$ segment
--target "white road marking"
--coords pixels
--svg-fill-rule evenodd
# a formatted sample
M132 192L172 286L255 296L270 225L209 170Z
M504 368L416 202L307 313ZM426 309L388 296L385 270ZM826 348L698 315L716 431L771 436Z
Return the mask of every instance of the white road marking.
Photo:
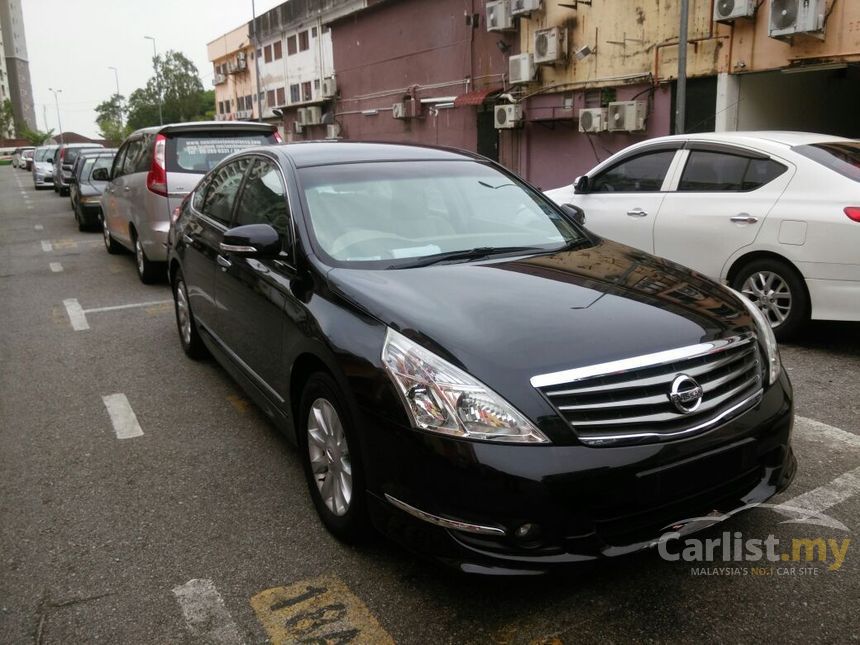
M202 642L211 643L218 645L237 645L243 642L241 635L212 580L206 579L192 579L183 585L175 587L172 591L178 601L190 633Z
M826 444L835 447L847 447L860 449L860 436L809 418L800 417L796 417L794 432L805 440L812 442Z
M62 264L58 262L53 262L49 264L49 265L52 272L62 272L63 270Z
M38 224L34 226L34 229L38 231L40 230L44 230L44 229L43 225L39 224Z
M77 299L65 299L63 303L67 311L72 328L76 331L80 331L90 329L84 312Z
M138 422L135 414L126 396L120 392L102 397L112 422L117 439L126 439L138 437L144 434Z
M44 252L51 252L53 247L52 246L51 242L50 242L46 240L42 240L41 243L41 247Z
M798 508L818 512L822 512L847 500L860 492L860 466L841 475L829 483L797 496L780 504L789 507ZM782 514L795 516L798 514L787 511Z
M83 310L86 313L95 313L143 307L166 304L174 302L171 300L161 300L159 301L152 301L122 305L102 307Z

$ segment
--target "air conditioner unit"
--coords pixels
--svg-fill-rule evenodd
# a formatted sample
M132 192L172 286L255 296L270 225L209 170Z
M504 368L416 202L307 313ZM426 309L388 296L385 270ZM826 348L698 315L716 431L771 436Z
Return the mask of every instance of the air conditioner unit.
M339 139L341 131L341 126L338 124L328 124L326 130L326 139Z
M769 26L769 36L778 39L788 39L795 35L809 35L820 39L824 38L824 20L825 4L824 0L772 0L770 7Z
M304 125L319 125L322 121L322 109L318 106L314 106L305 108L305 118Z
M586 133L597 133L607 131L607 109L603 108L588 108L579 110L579 131Z
M567 30L555 27L554 28L538 30L534 34L533 42L534 60L536 64L554 64L563 59L566 54L566 42Z
M496 129L511 129L519 126L522 122L522 108L520 104L499 104L494 107L495 125Z
M532 53L526 53L509 57L509 82L512 84L519 84L528 83L532 81L535 75L535 70L534 57Z
M714 7L714 13L713 20L720 22L729 22L739 18L749 18L755 16L757 5L757 0L716 0Z
M488 0L486 4L486 26L488 32L510 30L514 28L513 18L510 9L510 4L511 0Z
M511 14L514 16L527 15L534 11L539 11L542 7L542 0L512 0L511 9Z
M321 90L322 92L322 97L326 99L334 98L337 93L337 88L336 81L334 77L327 77L322 80Z
M396 119L408 119L417 117L420 115L421 107L420 101L410 100L405 101L393 104L392 109L392 116Z
M303 126L308 123L308 117L307 108L299 108L296 112L296 120L295 122Z
M293 132L296 134L302 134L303 132L303 125L297 121L293 122Z
M627 131L625 132L641 131L645 129L646 105L645 101L623 101L609 103L607 114L607 129L612 132Z

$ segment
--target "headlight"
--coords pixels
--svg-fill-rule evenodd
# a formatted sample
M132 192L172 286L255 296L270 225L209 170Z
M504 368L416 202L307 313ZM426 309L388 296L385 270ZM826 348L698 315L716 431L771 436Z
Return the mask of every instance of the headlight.
M100 200L100 196L83 196L80 200L82 204L94 205L98 205Z
M397 332L389 328L382 354L382 360L399 393L414 427L447 435L472 439L522 443L548 443L548 439L526 418L501 397L476 379Z
M768 380L768 384L773 384L779 376L781 368L781 363L779 355L777 342L772 328L768 320L757 306L743 294L733 289L731 290L743 303L750 313L756 324L757 329L760 342L764 349L767 369Z

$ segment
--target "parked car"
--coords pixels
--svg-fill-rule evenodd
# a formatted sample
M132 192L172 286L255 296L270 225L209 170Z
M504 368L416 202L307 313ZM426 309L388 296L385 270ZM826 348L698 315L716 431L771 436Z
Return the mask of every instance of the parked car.
M18 147L13 151L12 156L11 163L14 168L23 168L25 164L23 160L23 155L24 151L29 150L33 150L33 147Z
M145 128L132 133L121 145L113 163L110 182L102 198L103 230L106 249L111 253L121 252L124 248L134 252L139 277L145 284L163 278L166 255L166 238L170 222L170 215L187 193L192 190L201 177L230 153L251 146L276 143L281 140L274 125L247 122L192 122Z
M24 170L29 171L32 166L32 162L35 148L30 148L22 151L21 156L18 167Z
M41 146L35 149L31 172L35 190L45 187L49 187L53 186L53 160L59 146L55 145L49 145L45 146Z
M791 448L792 392L769 323L745 297L677 264L595 236L579 226L572 208L561 208L498 165L470 153L397 145L346 143L305 143L246 150L222 160L181 204L169 236L169 269L181 347L192 358L211 352L298 447L310 493L323 524L342 540L362 534L368 522L413 548L471 572L530 572L639 550L671 527L682 534L702 527L690 519L762 502L787 486L796 470Z
M822 134L779 132L738 132L661 137L631 146L604 161L572 185L546 192L556 203L571 203L585 210L589 228L600 235L676 261L725 282L749 296L769 318L778 338L790 338L809 318L860 322L860 142Z
M70 198L78 228L82 231L94 227L101 229L101 197L108 183L110 170L117 150L107 150L100 151L86 151L81 153L75 162L70 180Z
M55 156L53 171L54 190L63 197L69 194L69 178L71 175L72 167L78 155L83 150L101 149L105 148L101 144L83 143L77 144L62 144L59 146Z

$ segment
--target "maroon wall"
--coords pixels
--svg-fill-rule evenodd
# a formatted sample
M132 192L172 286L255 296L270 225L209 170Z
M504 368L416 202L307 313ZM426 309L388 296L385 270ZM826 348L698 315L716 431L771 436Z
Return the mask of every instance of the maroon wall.
M507 57L516 47L516 34L487 33L484 21L484 2L480 0L394 0L381 3L332 24L334 62L341 99L337 103L337 120L343 127L342 137L354 140L380 140L445 145L475 150L477 139L476 107L468 106L434 111L425 106L421 117L402 121L393 118L390 109L393 103L403 101L409 87L422 86L414 93L417 98L457 96L473 89L501 85L502 75L507 72ZM467 16L479 14L477 28L467 23ZM500 40L512 48L507 55L496 44ZM362 115L361 110L380 109L379 113L372 116Z

